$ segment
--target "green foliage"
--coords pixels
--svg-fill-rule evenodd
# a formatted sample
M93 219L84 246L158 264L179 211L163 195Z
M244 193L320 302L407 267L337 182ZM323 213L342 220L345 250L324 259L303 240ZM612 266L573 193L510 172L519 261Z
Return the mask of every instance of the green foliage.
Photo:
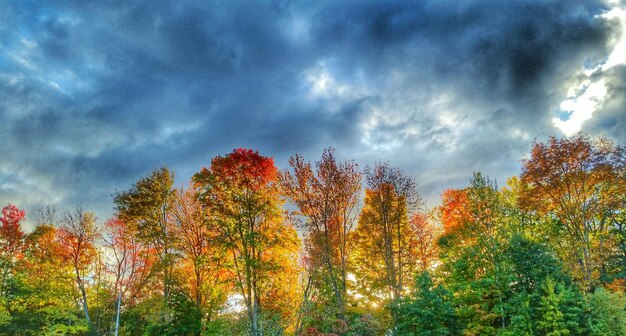
M460 333L461 329L458 317L452 304L452 299L450 293L441 285L434 286L429 274L426 272L422 272L416 278L416 288L411 297L403 299L398 306L399 319L397 325L397 335L411 335L434 336L456 335Z
M4 298L0 298L0 328L9 324L11 320L11 316L9 311L6 308L6 301Z
M583 335L587 334L587 329L585 315L586 312L584 299L580 293L574 287L567 287L561 282L556 282L551 278L547 278L540 288L542 293L538 310L537 330L542 335L550 336L573 335Z
M626 297L621 293L613 293L603 288L598 288L588 297L590 312L590 323L591 335L596 336L621 336L626 335Z
M500 335L512 336L533 335L534 320L533 317L532 297L526 293L518 293L509 298L506 304L506 311L508 315L508 319L509 323L505 327L498 330L497 334Z
M113 335L117 294L122 296L119 336L181 335L206 336L346 336L455 335L626 336L626 238L624 150L605 143L591 151L586 137L571 142L551 140L552 149L536 144L531 161L526 161L523 177L509 179L509 189L499 190L496 183L477 172L466 189L444 191L444 205L437 209L443 233L438 237L439 259L430 263L416 256L407 215L409 194L392 182L413 180L381 168L379 180L371 174L358 228L351 227L358 214L361 175L354 162L337 163L329 149L315 168L296 155L290 162L294 172L279 173L270 157L262 157L256 151L239 149L225 157L217 157L195 177L194 190L174 192L174 173L164 167L139 180L129 190L115 195L117 226L107 226L124 232L101 239L95 217L81 211L66 214L59 222L49 210L31 233L25 234L19 224L26 213L11 205L2 210L0 233L0 335L32 336L47 335ZM284 198L293 202L306 236L304 247L290 221L284 221ZM593 152L600 160L606 148L612 152L609 164L593 159L591 171L576 162ZM242 306L226 306L236 294L243 295ZM429 270L416 275L414 269Z
M559 262L546 246L526 238L520 235L514 235L510 240L505 252L510 260L512 266L512 270L516 277L516 281L514 287L516 291L530 293L534 291L538 288L538 284L550 277L555 280L569 283L570 279L563 271Z
M194 303L189 298L179 291L173 291L168 298L168 303L164 303L162 297L157 296L143 302L133 307L123 315L122 335L155 335L195 335L201 332L201 315Z
M241 314L224 314L206 323L205 324L201 333L202 336L220 336L224 335L235 336L245 336L249 335L249 324L245 316Z
M566 326L565 315L562 310L563 292L563 288L559 286L559 291L557 294L557 287L552 279L548 279L543 287L544 294L541 298L540 309L540 319L538 322L538 330L547 336L552 336L569 335L569 331Z

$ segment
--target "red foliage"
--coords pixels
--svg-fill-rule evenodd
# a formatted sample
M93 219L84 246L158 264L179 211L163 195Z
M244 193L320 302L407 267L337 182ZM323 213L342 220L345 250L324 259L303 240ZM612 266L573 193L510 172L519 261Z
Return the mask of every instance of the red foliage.
M239 187L255 190L266 187L268 183L275 182L278 173L274 163L273 158L261 156L258 151L248 149L238 148L228 155L224 157L220 156L215 157L211 163L211 170L214 175L235 184ZM206 168L203 168L200 174L205 175L208 173Z
M20 223L24 218L25 214L24 210L20 210L16 206L9 204L2 209L2 217L0 217L0 222L2 222L2 226L0 228L0 241L2 252L9 253L18 253L21 248L24 234L21 230Z
M111 270L116 279L114 284L116 293L120 291L124 294L128 293L130 303L133 303L137 298L141 296L143 289L143 285L150 274L152 268L156 262L156 252L143 244L136 238L136 233L133 227L129 225L118 217L114 217L105 221L105 231L108 239L107 243L111 250L114 263Z

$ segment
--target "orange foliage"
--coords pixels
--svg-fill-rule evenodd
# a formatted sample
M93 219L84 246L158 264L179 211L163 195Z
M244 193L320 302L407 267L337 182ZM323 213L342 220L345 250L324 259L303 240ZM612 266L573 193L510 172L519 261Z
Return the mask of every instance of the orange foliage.
M279 196L277 182L278 172L271 157L263 157L256 151L240 148L225 156L217 156L211 162L210 168L204 168L193 177L200 201L207 215L208 222L216 232L207 232L207 235L217 235L215 240L220 241L227 250L237 286L243 297L253 335L258 334L261 309L281 314L293 314L286 303L296 301L293 277L297 275L295 262L299 245L299 240L294 229L283 222L281 208L282 202ZM219 275L227 275L221 271Z
M602 248L602 241L596 238L609 232L609 224L624 205L623 191L626 186L624 175L626 156L624 148L615 145L604 137L594 141L583 135L572 138L559 139L552 136L547 143L534 143L530 158L524 161L521 180L526 186L518 198L522 208L542 214L548 214L558 218L566 235L573 243L572 250L577 252L579 260L572 263L572 267L579 270L578 277L582 277L588 287L596 279L606 259L606 254Z
M454 232L459 228L471 217L467 192L465 190L453 189L446 189L442 195L442 205L440 206L441 216L443 226L444 234L449 234Z
M418 269L421 271L429 269L437 258L437 249L436 240L438 233L436 229L429 220L428 215L421 213L417 213L412 216L409 222L411 229L410 239L411 255L419 262Z

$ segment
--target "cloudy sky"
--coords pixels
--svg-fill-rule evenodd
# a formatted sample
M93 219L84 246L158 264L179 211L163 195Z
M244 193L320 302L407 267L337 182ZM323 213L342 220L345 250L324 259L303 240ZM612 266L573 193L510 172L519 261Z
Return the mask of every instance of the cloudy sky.
M33 222L36 208L50 204L62 209L79 204L105 218L112 214L112 194L125 189L163 163L175 170L178 184L183 184L215 155L228 153L237 147L249 147L275 158L278 166L285 169L288 157L296 151L315 161L326 146L336 147L338 156L353 158L364 166L383 159L417 177L420 192L433 205L444 188L466 186L473 171L481 171L503 184L508 176L517 174L534 138L542 142L550 135L566 136L581 130L591 135L607 135L626 145L626 40L622 31L626 23L626 4L613 1L264 1L26 1L0 0L0 204L13 203L27 210Z

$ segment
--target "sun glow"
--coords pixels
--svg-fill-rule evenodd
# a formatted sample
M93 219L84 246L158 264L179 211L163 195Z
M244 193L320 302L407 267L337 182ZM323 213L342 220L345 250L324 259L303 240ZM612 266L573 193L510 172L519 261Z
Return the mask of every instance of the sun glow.
M612 51L604 62L594 67L584 69L582 72L583 80L569 87L566 99L560 103L558 111L559 117L553 118L553 124L560 129L562 133L568 136L574 135L580 131L584 122L592 118L595 111L602 106L606 99L607 93L607 85L603 77L605 72L615 66L626 64L626 10L621 7L617 7L618 3L613 3L616 7L599 16L605 20L618 21L622 30L617 40L613 41L614 47Z

